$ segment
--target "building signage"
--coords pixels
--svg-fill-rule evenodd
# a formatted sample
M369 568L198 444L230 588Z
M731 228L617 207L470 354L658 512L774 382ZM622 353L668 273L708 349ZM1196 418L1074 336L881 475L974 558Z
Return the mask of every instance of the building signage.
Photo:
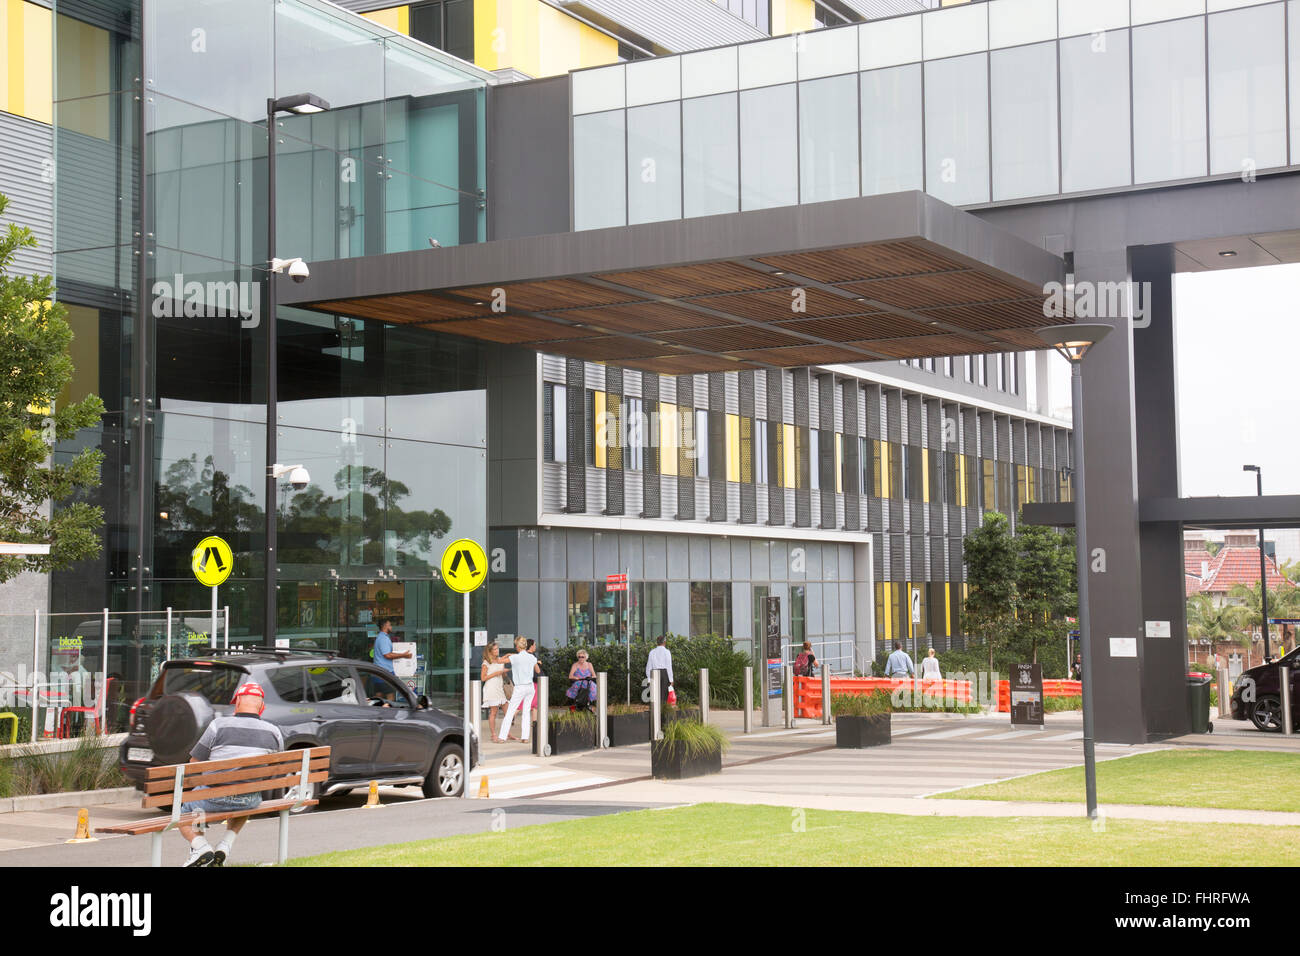
M765 655L767 663L767 694L769 698L782 696L782 679L781 632L780 597L770 596L765 599L764 612L764 633Z
M606 578L606 590L610 592L628 591L627 573L619 573L617 574L609 574Z
M1043 687L1041 665L1037 663L1028 664L1020 663L1013 668L1010 677L1010 709L1012 725L1033 725L1042 726L1044 722Z
M1145 636L1148 638L1171 638L1171 622L1167 621L1145 621Z
M1137 638L1113 637L1109 639L1111 657L1126 657L1137 658Z

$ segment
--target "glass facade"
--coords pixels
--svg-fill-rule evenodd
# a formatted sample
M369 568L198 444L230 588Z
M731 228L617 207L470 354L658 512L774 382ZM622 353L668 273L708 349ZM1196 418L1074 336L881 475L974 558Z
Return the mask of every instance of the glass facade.
M141 610L205 606L211 597L190 572L190 551L201 536L217 533L231 542L237 566L218 596L230 609L232 639L258 640L263 632L266 400L265 264L270 255L320 260L482 241L485 228L484 75L397 34L317 0L167 0L85 0L56 10L56 281L81 341L94 344L73 389L103 395L108 413L93 437L107 455L97 502L106 510L106 547L100 560L52 577L54 607ZM395 618L395 638L417 642L419 690L451 694L460 652L460 600L432 574L447 540L486 535L486 482L465 477L486 474L486 351L476 343L423 330L281 307L278 311L278 458L309 470L308 488L280 487L278 634L366 657L379 616ZM302 92L322 96L332 109L312 116L281 115L275 122L277 231L274 250L267 249L267 98ZM473 617L486 618L485 596L477 595Z
M735 210L731 170L738 169L740 210L918 189L960 206L1087 192L1222 174L1244 174L1287 166L1300 133L1300 64L1296 52L1297 0L1265 2L1094 3L1089 0L990 0L857 24L820 29L795 44L781 38L659 60L680 83L660 83L656 103L682 103L681 167L687 170L684 217ZM631 122L622 65L574 73L574 228L581 230L613 224L640 189L633 157L623 158L624 124ZM707 162L719 171L704 185L689 173ZM737 121L728 114L736 96Z

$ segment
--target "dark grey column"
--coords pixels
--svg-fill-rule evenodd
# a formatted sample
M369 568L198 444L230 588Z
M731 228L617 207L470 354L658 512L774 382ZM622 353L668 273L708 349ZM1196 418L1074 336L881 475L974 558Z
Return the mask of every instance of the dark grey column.
M586 512L585 473L587 454L585 413L586 409L585 362L575 359L566 359L566 511L573 513Z
M1087 532L1091 653L1086 672L1094 682L1097 741L1136 744L1147 740L1142 694L1142 621L1135 435L1133 335L1128 319L1108 317L1089 320L1111 324L1115 330L1086 354L1082 370L1086 483L1085 521ZM1076 290L1084 283L1120 282L1128 280L1128 254L1120 249L1111 251L1076 251ZM1123 640L1136 641L1138 657L1122 656Z
M707 437L709 460L709 521L728 521L726 442L726 421L725 372L714 372L708 374L708 433ZM697 436L697 441L703 441L705 436Z
M1174 254L1171 246L1140 247L1129 251L1135 288L1149 281L1151 294L1144 302L1149 326L1133 329L1137 466L1139 499L1180 496L1176 383L1176 366L1172 285ZM1147 735L1184 734L1189 728L1184 677L1187 658L1182 524L1178 523L1145 523L1140 525L1141 601L1143 627L1141 673ZM1168 621L1171 635L1168 639L1145 636L1145 621Z
M890 497L883 502L887 531L900 532L904 530L904 501L901 496L901 489L896 488L894 478L901 475L901 468L895 468L893 462L897 456L903 454L903 412L901 392L895 388L888 391L882 391L882 400L886 410L885 435L892 446L890 454L890 473L889 477Z
M695 435L694 394L694 376L689 374L676 377L676 397L680 428L677 452L677 508L676 519L681 520L692 520L696 519L695 494L695 443L701 439Z
M643 411L645 415L645 431L642 437L643 451L643 497L642 518L659 518L661 514L660 423L660 378L656 373L642 372L642 391Z
M881 391L878 385L868 384L864 386L865 392L865 420L863 433L868 440L867 453L872 456L872 487L864 488L863 493L867 498L867 514L864 529L878 533L884 529L884 505L882 499L875 494L875 488L882 478L876 473L877 463L875 459L875 442L882 440L881 421ZM877 547L875 555L883 556L882 545Z
M809 404L810 374L807 368L793 369L793 395L795 446L795 527L811 527L810 450L810 417Z
M623 369L610 366L605 369L607 419L609 426L606 430L606 503L604 514L609 515L623 515L625 511L624 480L624 453L622 445L626 431L623 389Z
M741 429L739 507L739 523L755 524L757 511L755 478L756 470L756 457L767 454L766 448L758 448L756 441L757 430L756 422L754 370L743 370L738 373L738 409ZM746 429L749 438L746 442Z
M491 345L488 355L487 402L488 428L488 523L490 527L514 525L525 526L536 524L539 498L536 436L539 370L536 352L522 348Z
M843 485L844 507L844 530L858 531L863 527L860 512L861 496L867 492L861 488L860 429L858 410L859 386L855 379L846 379L843 384L843 406L844 478Z
M820 527L824 529L833 529L837 528L836 515L835 433L834 426L836 384L834 376L830 374L817 375L819 418L819 447Z
M782 481L783 467L780 438L784 419L783 404L784 380L782 369L768 369L766 386L767 402L768 436L766 452L769 464L769 482L768 486L769 506L768 525L781 526L785 525L785 502Z

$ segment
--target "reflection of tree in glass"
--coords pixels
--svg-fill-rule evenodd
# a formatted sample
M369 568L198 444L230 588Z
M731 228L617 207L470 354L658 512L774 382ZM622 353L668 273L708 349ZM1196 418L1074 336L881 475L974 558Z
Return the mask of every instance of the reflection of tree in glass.
M202 531L206 533L250 532L261 529L264 518L263 510L252 500L253 492L244 485L231 486L229 474L215 468L213 456L207 456L200 471L195 453L169 465L155 490L155 500L158 506L160 531Z
M328 496L316 484L294 494L282 512L281 561L288 563L362 564L386 565L385 540L393 540L406 568L428 572L433 539L442 539L451 529L452 520L442 509L403 511L398 502L411 494L408 485L388 478L382 470L362 465L346 465L334 474L334 485L340 496Z

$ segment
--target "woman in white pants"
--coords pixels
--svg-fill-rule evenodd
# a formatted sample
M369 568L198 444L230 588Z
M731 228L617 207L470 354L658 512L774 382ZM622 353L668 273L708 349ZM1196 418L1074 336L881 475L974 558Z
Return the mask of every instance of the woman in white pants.
M533 677L541 671L535 656L526 652L527 638L519 636L514 641L515 653L501 658L511 666L514 689L497 740L505 743L517 709L521 712L521 736L524 743L529 740L531 727L528 717L534 693Z

